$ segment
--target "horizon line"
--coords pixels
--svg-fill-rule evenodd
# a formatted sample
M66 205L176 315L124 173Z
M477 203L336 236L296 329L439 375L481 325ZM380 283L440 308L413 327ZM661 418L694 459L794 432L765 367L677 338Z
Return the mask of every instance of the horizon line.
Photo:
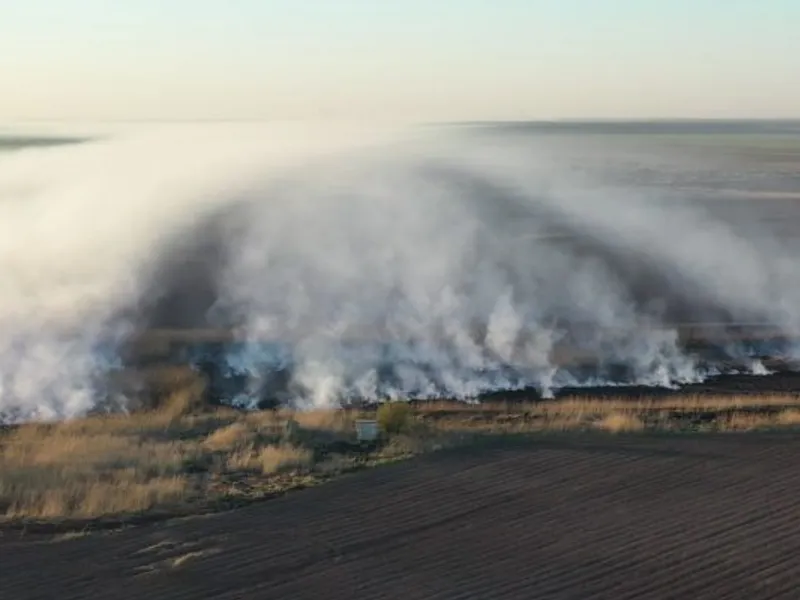
M481 124L506 123L510 124L525 123L679 123L706 122L733 123L753 122L758 123L800 123L800 115L789 117L784 116L764 117L683 117L679 116L661 117L638 117L634 118L618 117L511 118L440 120L372 119L381 122L393 121L422 124ZM68 118L49 117L27 118L0 118L0 124L25 123L141 123L275 123L317 121L366 121L362 119L272 118L217 118L213 117L203 118Z

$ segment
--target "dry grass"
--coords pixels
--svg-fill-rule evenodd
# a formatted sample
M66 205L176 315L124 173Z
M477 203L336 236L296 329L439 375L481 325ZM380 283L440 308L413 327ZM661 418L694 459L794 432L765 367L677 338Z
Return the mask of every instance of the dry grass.
M689 430L742 431L758 429L800 426L800 396L776 394L759 396L752 395L704 396L690 395L661 398L632 399L628 398L572 398L534 403L514 403L500 402L480 404L468 404L449 402L438 402L421 405L415 409L416 418L446 430L468 430L481 433L517 433L543 431L605 430L611 432L654 430L670 431Z
M0 521L18 518L90 518L104 515L138 513L159 506L184 506L229 494L236 479L265 477L311 471L315 444L329 435L336 439L354 435L349 418L332 411L298 414L269 412L245 414L227 409L199 413L205 388L196 381L188 380L176 386L159 404L159 408L125 415L99 415L57 424L29 424L0 433ZM293 444L286 434L286 424L290 417L300 424L301 444ZM258 481L248 483L258 496Z
M606 415L594 425L598 428L612 433L631 432L638 432L644 430L645 424L637 415L633 414L618 412L614 412Z
M306 469L310 467L312 463L313 453L307 449L293 446L286 444L281 445L270 445L260 450L255 457L260 469L263 474L269 474L282 472L287 470L300 469Z
M488 412L503 413L578 414L599 413L606 414L625 410L644 411L675 410L680 411L703 410L716 410L758 407L793 406L800 408L800 394L728 395L699 395L687 394L678 396L633 399L629 397L605 397L601 398L567 397L562 399L538 402L516 402L464 403L449 401L434 401L418 405L414 410L418 414L445 412Z
M346 411L269 411L245 414L229 410L198 413L203 391L194 381L173 391L159 409L126 415L95 416L59 424L22 426L0 434L0 520L24 517L47 518L84 518L146 511L154 507L191 506L225 496L257 498L313 477L326 478L355 467L421 454L481 434L593 430L633 432L695 428L734 431L800 426L800 395L698 397L689 396L654 399L572 399L534 403L497 403L477 405L439 402L420 405L403 417L403 430L372 454L331 454L322 448L355 445L354 422L357 414ZM694 415L702 413L704 419L699 426ZM314 465L314 456L323 457Z
M226 470L233 473L247 471L268 475L293 470L307 470L312 464L313 452L306 448L287 444L269 445L260 447L250 444L228 455L226 462Z
M252 447L252 442L256 432L245 422L235 422L214 431L203 440L203 446L207 449L213 452L228 451L248 446Z
M776 421L778 425L785 426L796 426L800 425L800 409L787 409L780 412L777 417Z
M92 516L97 514L146 510L154 505L179 501L186 491L186 480L182 474L183 466L196 452L190 445L176 441L146 441L135 435L112 433L71 431L71 425L63 427L20 429L4 438L0 458L0 508L10 515L25 515L41 517L68 516Z
M721 425L720 429L731 431L746 431L762 429L769 429L779 427L795 427L800 425L800 409L793 409L789 408L773 414L733 413L724 417L721 421Z
M173 393L159 411L138 413L131 415L96 416L60 424L22 426L0 438L0 515L36 517L91 517L104 514L144 511L155 506L182 502L190 492L190 482L185 473L187 465L197 460L201 453L199 445L190 439L182 439L184 435L210 416L194 417L190 414L203 390L194 384Z
M317 410L300 412L292 411L284 411L276 413L276 417L280 423L290 419L294 421L302 429L313 431L323 431L348 435L353 431L355 416L349 412L345 411L327 410Z

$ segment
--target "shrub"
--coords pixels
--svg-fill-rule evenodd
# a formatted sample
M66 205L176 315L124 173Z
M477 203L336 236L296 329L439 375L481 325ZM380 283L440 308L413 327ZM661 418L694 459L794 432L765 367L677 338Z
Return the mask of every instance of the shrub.
M411 406L405 402L391 402L381 405L377 412L377 417L378 424L382 431L390 435L402 433L408 429L411 423L413 414Z

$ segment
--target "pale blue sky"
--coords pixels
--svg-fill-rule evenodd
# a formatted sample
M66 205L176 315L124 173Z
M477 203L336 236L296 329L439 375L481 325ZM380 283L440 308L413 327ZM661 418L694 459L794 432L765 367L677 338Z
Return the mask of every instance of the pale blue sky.
M103 119L239 118L243 119L352 118L431 120L616 117L800 117L800 0L0 0L0 121L20 118Z

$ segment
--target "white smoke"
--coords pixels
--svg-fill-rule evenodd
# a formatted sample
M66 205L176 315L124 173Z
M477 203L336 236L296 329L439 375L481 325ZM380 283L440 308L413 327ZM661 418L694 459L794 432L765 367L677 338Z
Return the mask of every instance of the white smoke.
M28 150L0 155L0 266L4 275L0 307L0 414L10 418L65 418L90 410L106 373L117 364L114 349L146 321L160 270L176 247L205 234L209 225L222 240L223 261L213 276L217 299L206 315L211 323L238 327L245 344L227 357L230 368L258 380L291 364L291 398L300 404L329 405L355 398L468 397L495 390L534 387L547 394L560 386L626 382L667 386L700 380L709 373L681 347L658 299L677 297L697 315L715 311L735 320L757 318L791 332L798 328L798 288L790 274L794 251L757 233L747 238L701 208L645 196L645 189L629 182L614 185L602 178L613 159L553 146L547 140L449 134L435 131L411 136L385 131L247 125L184 128L125 135L80 145ZM562 366L555 354L569 324L568 346L600 363L591 376ZM662 289L640 290L629 279L643 274L619 262L628 255L660 273Z
M85 413L96 401L97 385L116 361L113 350L137 326L137 309L146 299L148 279L177 237L189 236L215 209L235 201L238 189L252 180L281 172L286 166L381 139L383 132L306 130L295 127L271 127L265 130L226 126L157 128L81 145L26 149L0 155L0 271L3 275L0 314L0 419L62 418Z

